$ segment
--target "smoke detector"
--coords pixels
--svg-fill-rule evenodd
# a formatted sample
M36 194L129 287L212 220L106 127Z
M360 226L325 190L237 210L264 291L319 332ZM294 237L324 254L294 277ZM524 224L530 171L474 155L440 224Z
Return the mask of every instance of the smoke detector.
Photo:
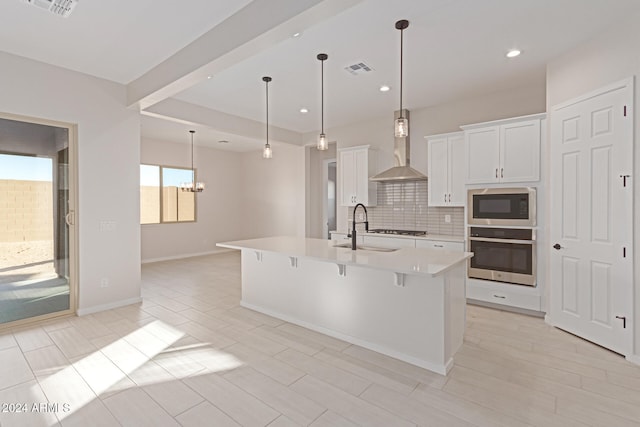
M20 0L24 3L27 3L42 9L44 9L54 14L65 18L69 16L72 12L77 4L77 0Z

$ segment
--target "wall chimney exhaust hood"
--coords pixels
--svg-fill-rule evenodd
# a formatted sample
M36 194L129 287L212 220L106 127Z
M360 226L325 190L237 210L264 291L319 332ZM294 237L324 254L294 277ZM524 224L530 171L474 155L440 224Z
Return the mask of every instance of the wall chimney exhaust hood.
M426 180L427 176L416 170L410 167L410 139L408 135L405 137L395 137L394 146L394 167L386 170L370 178L370 181L382 182L389 181L409 181ZM409 118L409 111L404 108L402 116L408 120ZM400 117L400 110L394 113L395 118Z

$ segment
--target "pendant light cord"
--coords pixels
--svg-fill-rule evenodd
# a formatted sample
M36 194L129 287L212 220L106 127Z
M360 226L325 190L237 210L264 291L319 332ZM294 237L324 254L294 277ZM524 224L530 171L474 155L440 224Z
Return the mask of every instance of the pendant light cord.
M403 34L404 30L401 30L401 42L400 63L400 110L399 117L402 118L403 116L402 108L403 104L403 50Z
M191 146L192 144L191 151L191 155L192 173L192 185L194 189L196 184L195 179L194 160L194 135L195 131L192 130L190 131L191 135Z
M324 60L321 60L321 134L324 134L324 70Z
M266 144L268 147L269 143L269 100L268 81L266 81Z

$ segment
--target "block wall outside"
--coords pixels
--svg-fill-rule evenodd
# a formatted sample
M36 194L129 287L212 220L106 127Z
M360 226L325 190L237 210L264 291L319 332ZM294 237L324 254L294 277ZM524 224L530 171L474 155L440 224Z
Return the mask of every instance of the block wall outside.
M141 220L141 224L150 224L159 223L160 219L160 195L158 186L141 186L140 191L140 200L141 204L140 208Z
M53 199L51 182L15 180L0 180L0 242L14 242L40 240L53 240Z
M165 222L186 221L193 221L195 218L195 193L185 192L174 186L163 188L163 218ZM160 219L160 198L159 187L149 186L142 186L140 195L141 205L141 224L148 224L159 223Z

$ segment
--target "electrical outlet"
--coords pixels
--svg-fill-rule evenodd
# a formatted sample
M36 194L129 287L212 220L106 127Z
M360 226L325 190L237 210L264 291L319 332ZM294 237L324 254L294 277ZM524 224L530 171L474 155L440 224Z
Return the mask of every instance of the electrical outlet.
M116 222L114 221L100 221L99 226L99 230L103 232L108 231L115 231L116 227Z
M444 216L444 219L445 223L451 223L451 215L448 214Z
M101 288L105 288L109 287L109 282L108 278L101 278L100 282L100 286Z

